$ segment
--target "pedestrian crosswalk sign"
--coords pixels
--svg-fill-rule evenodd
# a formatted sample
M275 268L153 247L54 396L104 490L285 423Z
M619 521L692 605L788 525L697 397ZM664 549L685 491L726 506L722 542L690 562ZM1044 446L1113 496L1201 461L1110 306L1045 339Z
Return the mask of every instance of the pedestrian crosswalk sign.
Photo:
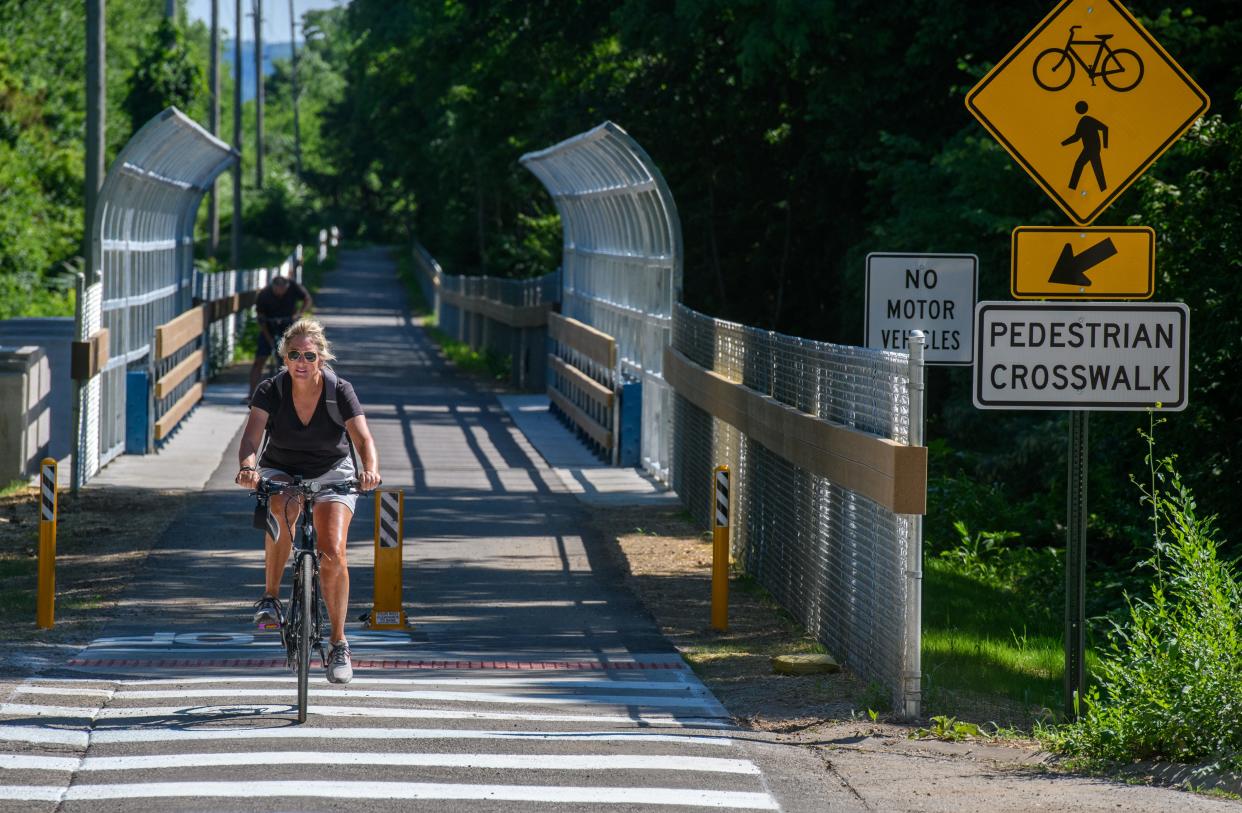
M1076 224L1090 224L1208 109L1209 99L1190 77L1117 0L1064 0L972 89L965 100L969 110Z

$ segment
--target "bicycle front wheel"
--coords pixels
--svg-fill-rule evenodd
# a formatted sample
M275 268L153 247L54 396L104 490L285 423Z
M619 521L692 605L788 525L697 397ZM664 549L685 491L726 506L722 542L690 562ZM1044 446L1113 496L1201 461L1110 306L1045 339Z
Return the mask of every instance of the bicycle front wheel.
M1060 91L1068 86L1074 78L1076 68L1073 58L1062 49L1050 48L1041 52L1034 60L1032 68L1034 80L1044 90L1052 92Z
M297 653L298 723L304 723L307 717L308 701L308 687L310 663L311 636L313 620L313 584L314 578L312 556L303 554L298 560L295 590L300 599L297 622Z
M1113 90L1119 92L1124 92L1134 89L1142 80L1144 73L1144 65L1137 53L1129 49L1118 49L1113 51L1105 61L1101 75L1106 85Z

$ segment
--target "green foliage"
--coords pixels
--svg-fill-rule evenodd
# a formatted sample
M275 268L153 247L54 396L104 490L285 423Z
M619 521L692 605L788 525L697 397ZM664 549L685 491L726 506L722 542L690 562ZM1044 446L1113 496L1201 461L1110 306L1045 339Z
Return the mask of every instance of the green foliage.
M915 729L909 736L912 739L935 739L952 742L956 742L981 736L981 731L977 724L957 720L954 716L938 715L931 718L931 723L929 727Z
M197 97L208 91L205 87L203 72L193 58L184 34L174 21L164 18L159 23L143 51L137 68L130 77L124 103L125 108L136 129L169 106L175 106L184 111L190 111Z
M1152 434L1147 434L1151 480L1140 487L1154 527L1151 556L1146 563L1152 577L1149 594L1128 599L1128 618L1112 627L1108 645L1094 671L1098 683L1089 688L1081 721L1050 734L1050 742L1060 750L1096 761L1125 762L1141 759L1162 759L1183 762L1226 760L1236 767L1242 750L1242 589L1235 566L1221 557L1214 517L1201 516L1194 495L1169 456L1156 461Z

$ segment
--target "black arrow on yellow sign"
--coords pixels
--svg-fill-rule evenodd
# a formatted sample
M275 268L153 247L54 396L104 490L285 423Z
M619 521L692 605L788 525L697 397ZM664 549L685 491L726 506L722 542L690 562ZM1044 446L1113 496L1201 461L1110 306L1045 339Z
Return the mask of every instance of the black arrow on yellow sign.
M1062 284L1088 287L1093 283L1084 273L1093 267L1117 254L1117 250L1111 238L1106 238L1099 243L1084 250L1076 256L1073 252L1072 244L1066 243L1052 271L1048 282Z

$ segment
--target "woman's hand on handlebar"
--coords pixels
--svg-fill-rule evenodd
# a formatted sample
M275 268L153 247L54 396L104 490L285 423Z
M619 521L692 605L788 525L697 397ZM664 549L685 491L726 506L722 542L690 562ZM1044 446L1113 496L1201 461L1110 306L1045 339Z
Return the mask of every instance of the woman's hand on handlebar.
M369 470L365 470L358 476L358 489L364 491L369 491L373 490L380 485L382 481L378 472Z
M260 476L257 470L251 468L239 470L235 478L235 483L241 487L252 490L258 486L260 481Z

